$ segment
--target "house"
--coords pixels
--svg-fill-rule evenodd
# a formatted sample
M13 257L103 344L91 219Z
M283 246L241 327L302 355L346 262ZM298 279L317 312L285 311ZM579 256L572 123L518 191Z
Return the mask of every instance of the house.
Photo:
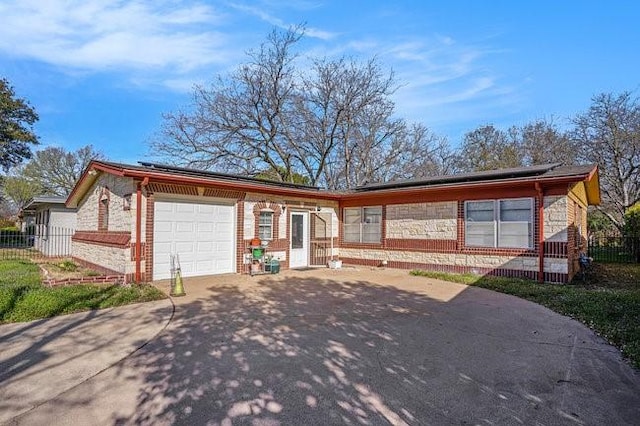
M172 255L178 254L183 276L249 272L251 239L258 238L268 242L267 251L286 269L326 264L329 259L338 257L346 264L414 268L532 278L549 282L568 282L578 270L577 258L585 243L587 207L600 202L597 166L564 166L552 164L369 185L343 192L328 191L309 186L260 180L254 178L148 163L134 165L92 161L67 199L68 208L78 208L77 229L73 237L73 256L78 260L128 277L136 281L170 278Z
M50 196L35 197L23 208L21 214L23 218L23 222L26 226L24 232L34 236L33 242L34 248L38 250L46 256L66 256L71 254L71 239L76 227L76 208L65 207L66 197Z

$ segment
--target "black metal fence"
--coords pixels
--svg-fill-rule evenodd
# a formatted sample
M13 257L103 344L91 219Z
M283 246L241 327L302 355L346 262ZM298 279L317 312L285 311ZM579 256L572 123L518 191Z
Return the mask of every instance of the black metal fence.
M71 238L74 232L74 229L53 227L40 227L35 233L6 230L0 231L0 259L4 260L67 257L72 255L72 247Z
M626 236L619 233L598 233L589 236L588 243L588 254L597 262L622 263L640 263L640 236Z

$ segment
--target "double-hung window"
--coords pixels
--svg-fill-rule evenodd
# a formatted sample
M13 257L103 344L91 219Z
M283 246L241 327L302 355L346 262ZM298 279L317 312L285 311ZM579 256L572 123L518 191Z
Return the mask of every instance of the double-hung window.
M259 215L258 232L258 237L262 240L266 240L268 241L273 239L273 212L269 211L261 211Z
M533 248L533 200L529 198L522 198L518 199L487 200L479 201L465 201L465 245L481 247L516 248Z
M381 239L382 206L375 206L371 207L344 208L343 233L344 242L367 243L380 243Z

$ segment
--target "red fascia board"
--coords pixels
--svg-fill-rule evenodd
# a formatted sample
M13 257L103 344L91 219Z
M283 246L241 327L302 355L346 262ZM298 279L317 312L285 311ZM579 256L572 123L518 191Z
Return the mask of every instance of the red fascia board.
M351 193L342 195L341 200L354 200L360 198L366 198L387 197L394 194L403 195L408 195L429 193L460 189L465 189L481 187L502 188L511 188L515 186L527 187L534 183L545 184L559 184L580 182L586 179L587 175L578 175L576 176L540 178L536 179L526 178L501 181L487 182L467 182L452 184L447 184L409 188L403 188L380 190L367 191Z
M73 189L67 198L65 205L70 208L71 201L78 195L77 193L82 184L89 176L90 172L95 171L102 171L111 174L119 176L123 176L124 172L122 168L115 167L99 162L93 159L86 168Z
M123 177L124 176L140 179L148 178L152 181L175 184L186 184L208 186L214 185L217 187L236 191L266 193L277 195L290 196L298 196L300 197L333 200L338 200L340 196L339 194L322 191L310 191L287 188L274 187L258 184L252 184L241 182L229 182L220 180L206 179L189 176L174 176L156 172L149 171L129 170L124 169Z

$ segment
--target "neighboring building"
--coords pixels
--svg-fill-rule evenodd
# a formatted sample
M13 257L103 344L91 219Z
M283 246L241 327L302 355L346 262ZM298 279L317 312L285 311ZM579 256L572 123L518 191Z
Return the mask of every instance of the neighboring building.
M179 254L183 276L248 272L249 243L256 237L269 241L268 253L281 261L282 268L290 268L324 265L333 257L339 257L346 264L478 273L530 278L552 282L568 282L577 271L577 257L585 242L587 205L600 203L597 166L565 166L554 164L363 186L347 192L331 192L312 187L147 163L138 166L95 161L90 164L67 200L67 206L78 209L77 230L73 238L73 256L87 263L122 274L137 281L164 279L170 276L172 254Z
M34 236L34 248L38 250L47 256L66 256L71 254L71 239L76 227L76 208L69 208L65 206L66 197L46 196L34 197L23 209L22 214L24 226L24 232Z

